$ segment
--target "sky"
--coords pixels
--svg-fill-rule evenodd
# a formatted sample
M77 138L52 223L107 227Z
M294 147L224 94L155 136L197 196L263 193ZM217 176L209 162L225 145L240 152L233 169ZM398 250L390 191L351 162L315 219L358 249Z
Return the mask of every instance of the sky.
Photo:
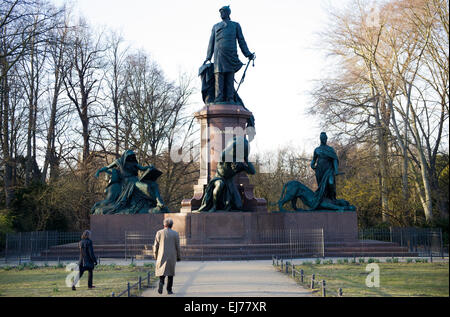
M247 108L253 112L256 122L256 137L252 144L252 152L262 153L287 146L291 146L300 151L312 152L319 142L320 125L317 119L306 114L307 107L313 104L308 92L314 87L313 82L320 77L326 66L326 54L317 48L319 43L317 33L325 30L327 22L327 7L345 4L343 0L322 0L318 1L292 0L144 0L69 0L73 4L75 13L80 13L94 27L111 29L121 33L126 42L131 48L144 50L159 64L169 79L176 80L181 72L185 72L193 76L197 92L191 99L189 109L193 113L203 107L200 91L200 78L196 77L200 67L205 59L212 26L220 21L219 8L230 4L232 21L240 22L249 50L256 53L255 67L250 66L239 92ZM239 81L245 66L236 74L235 79ZM247 59L239 52L240 60L246 63ZM57 4L62 4L64 0L52 0Z

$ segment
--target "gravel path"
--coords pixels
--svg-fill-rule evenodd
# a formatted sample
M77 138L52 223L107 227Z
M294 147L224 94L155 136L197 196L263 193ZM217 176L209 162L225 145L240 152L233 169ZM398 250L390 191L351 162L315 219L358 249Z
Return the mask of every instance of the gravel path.
M190 297L298 297L312 296L311 292L299 285L291 278L275 270L272 265L272 260L267 261L221 261L217 262L211 261L203 262L189 261L183 262L178 262L176 266L176 275L174 278L173 295L167 295L165 287L162 295L157 293L157 288L150 289L144 292L142 296L146 297L167 296Z

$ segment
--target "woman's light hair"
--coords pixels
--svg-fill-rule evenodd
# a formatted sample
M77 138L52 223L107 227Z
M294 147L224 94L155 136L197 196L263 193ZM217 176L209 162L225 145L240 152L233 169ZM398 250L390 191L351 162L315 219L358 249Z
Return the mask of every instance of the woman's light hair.
M173 224L173 220L170 218L166 218L165 220L164 218L163 225L169 228L172 228Z
M86 239L90 238L91 234L92 233L88 230L85 230L81 236L81 239Z

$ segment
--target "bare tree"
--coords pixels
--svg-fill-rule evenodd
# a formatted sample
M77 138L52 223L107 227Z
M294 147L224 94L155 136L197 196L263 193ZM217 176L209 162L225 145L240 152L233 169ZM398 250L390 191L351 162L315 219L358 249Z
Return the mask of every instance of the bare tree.
M100 71L103 65L103 53L105 50L102 45L102 33L95 38L91 30L83 19L80 19L78 25L74 27L69 36L70 45L66 49L67 53L67 57L70 61L68 70L64 78L64 83L67 95L76 109L82 127L81 134L83 140L81 164L88 164L91 147L90 146L91 129L90 124L92 118L98 115L93 109L98 98L102 73Z
M384 221L394 211L389 206L389 182L390 169L399 151L402 158L402 192L405 208L410 197L409 171L413 171L413 180L418 191L427 221L431 221L433 217L432 195L437 188L436 158L442 145L441 139L445 133L445 123L448 119L448 47L448 12L443 8L449 4L445 1L423 0L408 1L398 0L379 4L375 22L369 18L371 8L369 2L355 1L349 10L334 14L335 22L327 39L328 49L336 58L341 75L334 74L330 79L322 80L318 88L313 94L317 102L311 113L319 113L325 118L324 123L340 131L345 135L367 142L373 131L379 151L379 160L381 199L382 212ZM429 87L435 88L433 93ZM363 139L357 136L363 134Z

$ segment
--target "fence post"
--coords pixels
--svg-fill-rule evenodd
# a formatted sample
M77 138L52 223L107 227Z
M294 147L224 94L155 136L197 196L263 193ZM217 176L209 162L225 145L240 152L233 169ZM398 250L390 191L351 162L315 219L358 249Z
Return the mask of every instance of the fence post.
M324 280L322 280L322 297L326 297L326 281Z
M290 262L286 262L285 267L285 273L288 274L288 270L289 268Z
M33 243L35 239L35 233L37 232L32 231L30 234L30 250L29 248L30 256L30 260L33 253Z
M309 288L314 289L315 284L314 286L315 278L315 274L312 274L311 279L311 287Z
M304 272L302 268L300 271L300 280L302 284L304 281Z
M343 292L342 288L339 288L338 291L338 296L341 297L343 296Z
M130 297L130 284L131 283L127 282L127 297Z
M48 250L49 246L48 239L49 233L50 232L46 231L46 262L48 262L48 256L49 248Z
M7 233L6 232L5 251L5 263L7 263L8 253L8 238L9 234Z
M281 271L283 271L283 259L279 260L281 261Z
M125 252L124 256L125 258L125 262L127 259L127 233L125 230Z
M321 231L322 229L322 257L325 258L325 254L324 241L325 240L324 237L324 230L322 227Z
M440 255L443 259L444 258L443 247L442 231L442 230L443 229L439 228L440 245Z
M141 276L139 276L138 289L139 293L141 290L141 286L142 280Z
M290 253L291 263L293 259L292 248L292 229L289 229L289 247Z
M22 232L19 232L19 265L21 264L21 260L22 244Z
M147 275L147 286L149 289L150 285L150 272L148 272Z
M292 276L295 280L295 266L296 265L292 264Z

